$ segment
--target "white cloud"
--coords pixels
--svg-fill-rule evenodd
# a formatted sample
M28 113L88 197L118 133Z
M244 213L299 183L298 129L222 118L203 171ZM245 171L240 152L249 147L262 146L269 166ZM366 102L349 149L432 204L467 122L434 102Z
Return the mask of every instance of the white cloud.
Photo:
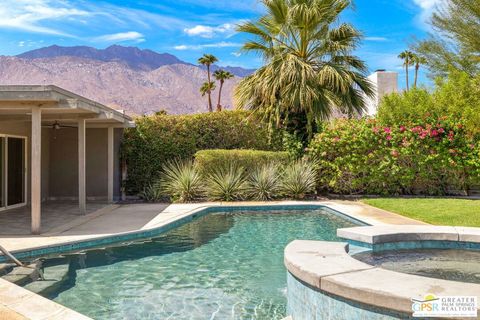
M384 37L365 37L365 40L368 41L377 41L381 42L384 41L388 41L388 39Z
M420 12L416 18L416 19L419 24L423 29L430 30L430 28L428 22L432 14L436 7L440 6L446 1L444 0L413 0L414 4L419 7L421 11Z
M232 55L236 57L240 57L242 54L239 52L231 52L231 56Z
M0 7L0 28L16 29L31 32L57 35L68 36L72 36L59 29L50 27L42 26L42 22L76 17L87 16L91 13L72 7L65 2L61 1L41 0L2 0L2 4Z
M144 36L144 35L138 32L134 31L130 31L128 32L124 32L112 34L108 34L100 36L94 38L95 41L104 42L117 42L130 41L141 42L145 41Z
M240 43L229 42L221 41L223 42L205 44L197 45L186 45L184 44L175 46L174 49L177 50L200 50L206 48L217 48L236 47L240 47L243 45Z
M197 25L191 28L185 28L184 31L187 35L192 36L199 36L205 38L211 38L217 35L221 34L229 36L233 35L235 32L235 25L230 23L226 23L218 26L213 26Z

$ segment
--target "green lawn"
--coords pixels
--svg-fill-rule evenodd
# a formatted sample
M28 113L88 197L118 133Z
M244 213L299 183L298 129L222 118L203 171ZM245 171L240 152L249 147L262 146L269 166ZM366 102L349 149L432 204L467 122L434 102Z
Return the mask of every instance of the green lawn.
M420 198L380 198L378 199L363 199L362 202L382 209L400 214L404 216L436 225L444 225L465 226L480 227L480 200L446 199Z

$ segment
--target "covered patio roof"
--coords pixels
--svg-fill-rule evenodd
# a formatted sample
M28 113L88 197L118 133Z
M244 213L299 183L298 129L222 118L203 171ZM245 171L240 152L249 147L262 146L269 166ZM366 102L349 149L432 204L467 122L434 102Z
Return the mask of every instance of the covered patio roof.
M89 127L93 127L101 125L113 125L116 127L130 127L134 126L132 118L121 111L115 110L109 107L61 88L53 85L2 85L0 88L0 121L31 121L31 110L32 106L40 107L42 111L42 122L55 121L71 122L80 119L86 119Z

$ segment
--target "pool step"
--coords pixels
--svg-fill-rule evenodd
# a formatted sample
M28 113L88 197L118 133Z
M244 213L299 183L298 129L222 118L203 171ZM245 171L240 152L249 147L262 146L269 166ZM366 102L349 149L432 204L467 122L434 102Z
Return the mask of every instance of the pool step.
M16 265L12 263L0 263L0 277L5 275L11 272L12 270Z
M54 291L60 286L68 279L69 266L62 264L60 265L52 266L44 268L43 272L44 280L39 279L39 280L26 284L24 288L35 293L43 295L48 295L49 292Z
M22 286L30 282L37 280L40 276L39 270L41 267L41 261L37 261L23 267L16 267L12 268L9 272L1 277L3 279L16 284Z

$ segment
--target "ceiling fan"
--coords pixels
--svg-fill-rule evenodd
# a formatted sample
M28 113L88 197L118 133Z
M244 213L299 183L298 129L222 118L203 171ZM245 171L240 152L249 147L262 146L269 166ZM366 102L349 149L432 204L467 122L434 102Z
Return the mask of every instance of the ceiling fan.
M51 125L45 125L41 127L45 127L50 128L53 130L59 130L63 128L78 128L74 126L63 125L61 124L57 121L56 121Z

